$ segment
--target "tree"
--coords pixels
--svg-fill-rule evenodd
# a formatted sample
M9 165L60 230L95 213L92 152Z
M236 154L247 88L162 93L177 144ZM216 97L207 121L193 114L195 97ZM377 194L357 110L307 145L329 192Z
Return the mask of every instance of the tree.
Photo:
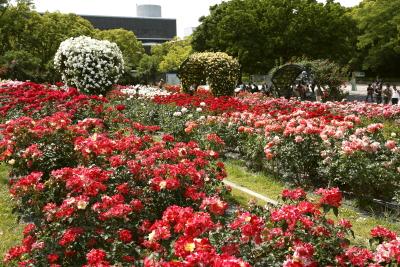
M159 63L159 61L157 57L153 55L149 55L145 54L142 58L139 63L138 70L138 76L143 80L147 82L151 81L155 81L156 76L157 74L157 70Z
M123 29L112 29L110 30L96 30L95 35L96 39L107 40L116 43L121 50L124 58L125 64L125 71L120 81L123 84L131 84L136 81L132 71L137 69L140 63L140 61L145 53L142 43L138 40L133 32Z
M8 6L9 2L8 0L0 0L0 20Z
M192 44L195 51L224 51L238 58L244 72L255 73L265 73L279 61L289 61L292 57L325 58L342 63L347 63L354 48L356 39L354 32L355 23L344 7L330 0L325 4L319 3L315 0L232 0L211 7L209 16L200 18L201 25L194 31Z
M53 60L56 52L60 44L65 40L72 37L85 36L93 36L94 32L94 28L90 22L75 14L63 14L59 12L46 12L41 17L40 29L41 29L39 37L41 41L37 45L37 53L41 60L41 67L43 79L47 81L53 81L60 80L54 69Z
M138 40L133 32L123 29L113 29L109 30L96 30L95 37L101 40L107 40L116 43L121 50L123 55L126 66L129 70L134 69L139 65L140 60L145 52L141 42Z
M40 31L40 15L32 10L32 6L24 1L20 1L14 6L10 6L6 9L5 9L1 19L0 30L0 55L3 55L6 51L15 50L25 50L30 51L35 48L35 47L40 40L38 38Z
M37 46L41 42L40 37L41 29L40 31L41 17L37 12L32 11L32 7L30 1L18 1L15 6L10 5L3 9L0 20L0 66L3 70L2 73L6 78L23 79L34 79L40 74L40 60L37 55Z
M177 39L167 42L161 45L167 47L166 53L162 58L157 69L161 72L178 72L179 68L183 62L192 52L191 39L187 38L188 39L181 40Z
M143 79L147 81L154 81L158 74L162 72L177 72L180 66L187 57L192 53L191 42L190 38L182 40L176 37L172 40L164 43L152 46L151 51L151 55L144 55L139 64L138 71L138 75Z
M29 64L24 64L24 68L15 68L11 71L15 74L17 70L25 70L17 77L28 77L24 74L29 73L29 79L37 81L55 81L60 79L53 70L53 58L61 42L71 37L76 37L82 35L92 36L94 29L90 22L74 14L48 13L41 15L34 10L30 1L17 1L16 5L11 5L4 11L3 15L0 19L0 60L5 68L16 65L11 62L20 62L21 58L16 57L21 54L22 58L32 57ZM6 71L6 74L12 72ZM33 69L28 70L28 67Z
M363 69L371 71L376 74L387 76L398 76L400 67L400 7L400 0L364 0L358 7L353 10L353 16L357 22L360 33L358 37L358 47L360 50L359 57L359 61Z

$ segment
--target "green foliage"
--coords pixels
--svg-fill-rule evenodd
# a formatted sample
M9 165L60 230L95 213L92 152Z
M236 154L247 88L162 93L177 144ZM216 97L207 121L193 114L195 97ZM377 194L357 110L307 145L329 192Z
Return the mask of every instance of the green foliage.
M159 64L159 60L156 56L152 55L149 55L145 54L142 58L139 63L138 70L138 76L143 80L147 82L151 80L155 81L157 73L157 69Z
M133 69L137 67L144 53L144 49L141 42L137 40L135 34L131 31L123 29L113 29L111 30L96 30L95 35L96 39L105 40L116 43L120 49L123 55L126 67L130 69Z
M170 41L158 45L152 46L151 51L151 55L144 55L139 63L138 70L138 75L142 80L147 81L155 81L158 74L168 72L177 72L180 66L187 57L192 53L191 40L190 38L184 39L182 40L177 37Z
M188 92L190 87L190 86L203 84L205 80L209 85L214 96L232 95L234 91L234 87L239 77L239 69L240 67L238 61L225 53L219 52L215 53L209 52L203 53L193 53L182 65L179 73L179 77L181 80L183 89Z
M354 49L356 40L355 23L348 14L346 9L339 4L332 1L323 4L316 1L296 0L233 0L211 7L209 16L200 18L201 23L193 35L193 47L195 51L224 51L238 58L244 72L256 73L257 72L264 73L273 67L278 59L286 61L295 56L299 57L304 56L311 58L326 58L343 63L347 62Z
M0 0L0 16L4 14L3 13L8 6L9 3L8 2L10 1L6 0Z
M180 66L187 57L192 53L191 40L187 39L181 40L177 39L163 44L163 46L168 46L167 52L162 58L158 68L159 72L177 72Z
M134 81L131 71L137 69L139 63L145 52L142 43L138 40L133 32L123 29L114 29L110 30L95 30L95 38L102 40L107 40L116 43L122 52L125 64L125 70L123 75L119 81L123 84L132 84Z
M2 68L6 70L3 74L5 78L9 78L28 79L41 82L45 81L50 82L59 81L60 78L54 70L52 62L54 55L58 48L61 42L70 37L74 37L82 35L92 36L94 30L90 22L74 14L62 14L58 12L52 13L47 12L42 15L32 9L32 6L29 1L18 1L16 5L12 5L0 12L0 59ZM19 62L23 58L26 62L18 64L25 66L14 69L9 69L15 59L14 55L21 55Z
M277 146L275 151L276 155L272 160L267 162L267 169L274 172L284 180L292 183L296 186L300 186L304 188L315 186L321 186L327 184L325 178L321 177L317 171L318 166L322 160L321 153L321 145L317 138L313 136L306 136L302 142L295 142L293 137L283 141Z
M398 75L398 71L400 67L400 12L400 0L364 0L358 7L354 9L352 13L354 18L357 22L360 33L358 37L358 47L360 50L359 59L363 69L372 71L383 76L393 76Z
M328 93L323 100L342 100L346 95L341 88L346 80L348 73L348 66L342 67L333 61L327 60L316 60L300 59L295 61L295 63L290 63L279 66L271 70L271 73L275 73L276 71L281 69L289 65L295 64L294 66L295 70L288 69L288 75L281 74L278 81L281 86L286 86L287 89L293 82L293 73L296 75L299 71L295 68L304 67L308 73L310 77L312 82L318 87L324 88L324 90Z
M5 70L5 75L9 78L23 81L24 80L31 80L40 75L39 71L40 59L34 56L30 52L23 50L12 50L5 53L0 59L0 64Z
M307 68L311 74L314 84L318 86L323 87L328 93L324 100L342 100L345 95L341 87L347 79L348 73L348 67L342 67L334 62L329 60L303 60L298 63Z

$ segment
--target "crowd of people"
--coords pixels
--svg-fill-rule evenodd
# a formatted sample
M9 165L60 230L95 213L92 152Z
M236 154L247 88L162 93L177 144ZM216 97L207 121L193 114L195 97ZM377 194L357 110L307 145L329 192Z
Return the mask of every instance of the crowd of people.
M380 104L385 104L400 105L399 98L400 100L400 89L395 85L386 84L382 81L377 81L368 85L367 90L367 95L364 101ZM288 90L289 95L285 97L295 97L302 100L308 100L320 102L326 97L327 92L325 89L311 83L301 82L303 81L292 84ZM267 96L272 96L273 92L272 86L267 83L258 84L254 83L241 83L236 85L235 94L239 94L240 92L257 93L262 93ZM161 89L165 86L165 81L162 79L158 82L157 87ZM196 91L198 85L192 85L190 91ZM138 88L141 85L137 85Z
M289 98L294 97L298 98L302 100L315 100L321 102L325 95L326 91L319 87L315 85L302 82L292 84L288 90L289 95L285 96ZM268 96L272 96L272 85L269 85L266 83L259 85L252 83L246 84L242 83L237 85L235 92L237 94L241 92L246 92L253 93L260 92Z
M385 84L381 81L378 81L368 85L367 90L367 96L365 100L367 102L371 101L369 102L380 104L382 103L385 104L399 105L400 91L395 85L391 86L390 84L383 85Z
M269 85L265 83L260 85L258 85L255 83L250 83L246 85L245 83L241 83L237 85L235 91L236 94L242 92L246 92L253 93L260 92L267 95L267 96L271 96L272 95L272 91L270 86Z

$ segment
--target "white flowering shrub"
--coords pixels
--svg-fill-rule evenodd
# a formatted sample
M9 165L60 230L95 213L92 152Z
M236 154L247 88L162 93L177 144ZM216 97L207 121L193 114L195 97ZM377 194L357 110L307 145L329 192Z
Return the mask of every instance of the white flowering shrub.
M116 44L105 40L98 40L83 36L74 38L70 38L62 42L54 58L55 67L60 71L63 80L66 85L77 88L82 92L89 94L104 94L110 89L113 84L116 84L123 73L124 63L123 57L120 49Z

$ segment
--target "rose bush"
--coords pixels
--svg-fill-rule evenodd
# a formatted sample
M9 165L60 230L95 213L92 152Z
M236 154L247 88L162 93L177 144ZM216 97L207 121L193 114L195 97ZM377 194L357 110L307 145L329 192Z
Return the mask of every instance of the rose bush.
M28 116L37 119L50 115L57 112L66 112L74 116L74 120L80 119L82 120L88 117L102 117L103 106L108 100L103 97L85 95L72 88L64 88L62 83L53 86L49 86L28 82L8 82L0 86L0 122L4 122L11 119L16 119L22 116Z
M218 154L210 150L201 150L195 142L185 143L175 142L173 137L166 135L159 141L154 141L149 133L159 127L148 127L126 121L127 129L120 129L116 133L106 131L107 122L99 119L86 119L73 124L66 113L57 113L39 120L23 117L3 125L3 139L1 145L2 159L11 164L11 192L16 202L16 208L22 217L35 223L36 229L30 233L29 242L25 240L19 250L36 265L55 263L65 265L86 264L86 254L98 246L104 251L115 251L112 262L130 262L134 258L143 257L137 247L142 241L140 225L159 218L163 210L172 205L199 207L206 196L213 197L221 195L224 191L221 181L226 175L222 163L216 161ZM10 251L9 260L19 256L15 249Z
M400 174L398 167L399 141L395 126L400 118L400 108L396 106L389 106L361 103L344 103L338 102L316 103L282 99L270 99L257 94L245 94L238 97L216 97L201 91L192 96L177 93L166 96L157 96L147 100L145 105L151 109L145 111L152 114L153 123L160 125L163 131L168 132L182 140L196 139L200 144L205 134L214 133L221 137L226 145L225 149L238 152L255 169L266 169L285 181L297 185L309 187L316 187L332 185L339 186L344 190L352 192L356 198L378 198L391 201L400 190L396 177ZM136 107L134 95L123 101L129 108L125 114L129 117L133 116L140 120L140 111ZM391 128L380 129L373 135L363 128L373 127L372 119L376 121L390 121ZM354 137L360 145L367 143L365 149L359 149L350 155L343 150L355 145ZM368 185L368 195L363 189ZM371 144L375 149L367 149Z
M223 163L218 160L219 152L226 147L252 145L259 148L253 158L268 156L264 152L266 145L271 160L284 150L283 142L293 142L297 149L310 149L306 142L317 142L326 154L320 155L325 161L330 149L339 149L350 154L377 152L381 147L374 143L384 140L380 125L373 124L362 128L358 117L347 115L333 115L325 105L304 105L279 99L251 106L261 100L251 97L242 99L230 98L211 98L204 95L199 98L170 96L156 101L182 100L182 105L145 103L145 107L133 107L128 103L145 99L127 98L115 92L108 101L99 101L97 105L81 106L76 103L76 110L67 113L70 98L62 94L48 100L47 104L37 102L36 108L44 112L35 118L23 116L1 124L0 158L11 166L10 191L15 201L16 212L31 224L26 226L21 244L9 250L4 259L5 265L34 266L143 266L149 267L196 266L395 266L400 264L400 239L396 233L379 226L371 230L371 248L350 246L351 222L343 220L336 222L326 216L332 210L336 215L342 201L342 195L338 188L317 189L315 193L320 197L315 201L309 200L303 189L285 190L282 196L285 204L263 208L254 206L250 210L232 209L223 197L226 191L221 181L226 175ZM176 133L183 131L182 137L159 133L160 126L147 126L132 120L134 112L156 107L156 113L186 109L185 114L194 116L175 116L176 121L162 122L182 125L180 130L176 125L159 125ZM33 100L18 93L16 99L2 101L11 107L4 113L8 115L12 109L21 110L20 104ZM397 138L387 140L381 154L397 153ZM98 116L81 119L77 115L85 112ZM194 138L200 142L182 142L176 138ZM166 114L156 114L151 120L158 122ZM140 111L133 118L148 120ZM358 146L358 138L366 142L366 146ZM45 112L43 106L54 106ZM21 114L28 115L29 110L23 110ZM30 90L26 83L22 90ZM243 150L250 154L252 149ZM53 94L45 88L46 94ZM9 94L12 90L3 91Z

